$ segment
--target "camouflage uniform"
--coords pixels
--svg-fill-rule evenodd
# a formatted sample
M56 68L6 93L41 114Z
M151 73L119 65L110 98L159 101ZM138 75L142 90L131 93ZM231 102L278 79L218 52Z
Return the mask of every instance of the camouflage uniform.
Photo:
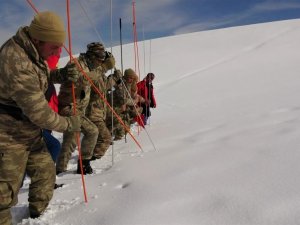
M28 27L23 27L18 30L15 36L10 39L1 47L0 58L0 225L6 225L11 224L10 208L17 203L17 197L25 170L31 179L31 183L29 187L29 210L31 216L39 215L44 211L52 197L55 179L55 169L54 164L43 140L42 135L42 128L62 132L66 130L69 125L67 119L58 115L49 107L44 95L48 87L48 81L56 82L62 82L63 78L56 80L54 74L50 74L49 69L44 61L40 57L37 50L31 41L28 35Z
M76 114L81 115L81 131L84 135L81 142L81 147L82 159L86 161L91 159L92 155L97 139L98 135L98 131L97 126L93 123L85 116L85 112L90 99L91 86L89 82L82 76L74 85L76 100ZM57 173L59 173L67 170L67 166L72 154L74 151L76 146L76 142L75 133L67 132L63 136L63 140L60 154L59 154L56 165L56 169ZM58 109L60 115L69 116L74 114L72 90L72 82L68 81L61 85L60 90L58 97L59 105ZM82 68L85 73L89 76L96 73L90 69L89 69L87 56L83 53L79 55L78 61Z
M106 105L99 95L95 90L92 90L91 93L90 101L86 112L86 116L98 127L98 131L99 131L97 142L93 153L93 157L94 159L98 159L102 157L105 153L109 147L111 142L111 135L106 125L105 118L106 120ZM95 81L94 83L97 88L101 93L105 94L107 89L107 77L105 76L105 72L103 68L98 66L97 71L100 75L101 75L99 80ZM105 97L107 96L102 96Z
M124 104L123 109L121 115L123 121L128 129L129 130L130 129L130 125L136 122L136 117L142 112L142 108L138 107L137 104L140 101L144 101L144 100L141 96L137 95L137 85L136 85L138 78L134 71L132 69L129 69L125 70L123 78L124 82L122 82L122 86L118 85L116 88L116 99L122 99L123 96L123 100L122 104ZM126 134L126 130L125 130L124 126L117 122L115 132L115 140L119 139ZM123 92L122 96L121 93L118 94L118 89L120 89L119 92ZM128 79L132 79L131 81Z
M128 116L127 111L123 109L125 108L127 104L129 104L131 100L128 94L127 90L130 90L130 84L124 82L127 82L121 80L117 81L117 76L115 77L110 76L110 80L112 80L115 84L113 89L109 91L107 95L107 99L110 105L113 106L114 111L118 114L125 124L126 126L130 126L129 125L126 121L128 120ZM112 130L113 127L113 133L115 137L114 139L117 140L121 139L125 134L125 130L123 126L116 117L112 114L111 110L107 110L107 115L106 122L108 129ZM124 86L125 83L126 89Z
M142 108L136 105L139 98L138 97L136 91L136 82L134 81L133 83L129 83L126 81L124 82L127 89L130 93L130 95L127 94L126 110L125 113L126 115L125 119L124 119L127 126L130 127L130 125L135 123L136 122L135 120L136 116L142 112Z
M127 87L127 89L130 93L130 96L128 97L130 100L127 104L126 109L127 115L129 126L134 123L136 122L136 118L138 121L141 120L136 117L141 114L142 110L142 109L139 105L138 107L138 103L142 102L146 101L145 100L142 96L138 95L137 90L137 84L138 78L136 74L135 73L133 74L130 72L127 71L132 69L127 69L126 71L125 69L125 74L124 76L126 81L125 83ZM133 79L131 83L127 83L130 82L126 80L129 78Z

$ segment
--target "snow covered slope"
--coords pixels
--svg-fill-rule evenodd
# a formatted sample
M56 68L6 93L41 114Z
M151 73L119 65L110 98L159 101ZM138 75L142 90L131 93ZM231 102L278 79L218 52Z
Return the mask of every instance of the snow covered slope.
M157 109L152 110L151 125L147 127L147 131L133 132L144 149L142 153L128 135L128 142L120 141L114 145L114 165L110 168L112 156L110 150L105 158L92 164L97 174L86 176L88 203L84 203L80 176L73 174L77 159L76 153L69 164L70 172L57 177L57 183L67 183L64 187L56 190L48 210L41 218L35 220L21 219L26 213L28 189L28 179L19 196L19 203L13 210L15 224L19 224L92 225L247 225L300 225L300 75L300 20L284 21L201 32L152 40L145 42L139 45L141 58L145 48L146 69L141 61L141 79L149 71L150 51L152 72L156 74L154 84L158 105ZM134 67L133 46L126 44L123 48L124 56L124 68ZM120 68L119 46L113 49ZM61 134L55 134L61 138Z

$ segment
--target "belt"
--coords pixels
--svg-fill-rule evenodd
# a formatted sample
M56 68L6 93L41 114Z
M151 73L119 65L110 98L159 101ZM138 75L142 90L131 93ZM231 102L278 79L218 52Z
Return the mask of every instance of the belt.
M29 119L25 116L20 108L13 106L7 105L0 103L0 114L5 114L9 115L17 120L27 120Z

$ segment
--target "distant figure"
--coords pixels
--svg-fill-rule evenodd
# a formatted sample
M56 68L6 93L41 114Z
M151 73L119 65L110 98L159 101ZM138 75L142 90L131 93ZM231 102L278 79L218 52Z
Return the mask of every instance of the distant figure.
M110 77L113 75L109 75L109 79L113 79L115 83L114 87L108 92L107 97L108 100L111 105L113 104L114 110L120 117L123 120L124 124L121 124L117 119L109 110L107 114L106 121L107 127L111 130L114 137L114 141L120 140L124 137L127 132L124 125L130 130L130 124L134 123L134 118L137 114L136 109L138 110L138 107L136 105L137 101L140 99L136 93L137 89L136 83L138 79L138 77L134 71L130 67L124 71L124 77L120 70L115 70L114 78ZM111 120L113 115L113 121ZM141 113L141 109L139 113Z
M138 94L144 98L145 99L145 103L141 103L141 105L143 109L142 113L144 120L144 125L148 124L147 123L148 118L152 115L151 114L150 108L156 108L156 102L154 94L153 85L152 83L155 77L156 76L152 73L148 73L146 77L141 81L137 83L138 90Z
M125 94L125 90L123 89L122 80L122 72L119 70L115 69L114 73L109 75L108 78L108 83L113 85L112 86L112 87L107 89L107 93L106 100L107 98L109 104L112 106L114 111L123 119L123 114L125 110L124 106L125 102L124 100ZM121 140L124 134L118 131L122 131L122 126L119 122L117 118L114 116L109 108L107 108L106 113L106 120L105 120L107 128L110 130L111 134L114 138L114 140Z

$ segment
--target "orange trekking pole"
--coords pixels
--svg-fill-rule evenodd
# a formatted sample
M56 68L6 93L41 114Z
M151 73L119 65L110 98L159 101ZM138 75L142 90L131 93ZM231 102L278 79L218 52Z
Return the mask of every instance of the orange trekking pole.
M84 193L84 197L86 204L87 202L87 195L86 191L85 182L83 171L82 158L81 149L80 136L80 132L76 132L76 140L78 148L79 159L81 174L83 189ZM70 63L72 60L72 45L71 40L70 21L70 5L69 0L65 0L67 1L67 12L68 30L69 49L70 51L69 53L70 57ZM76 99L74 83L72 83L72 91L73 101L74 111L74 115L76 115Z

